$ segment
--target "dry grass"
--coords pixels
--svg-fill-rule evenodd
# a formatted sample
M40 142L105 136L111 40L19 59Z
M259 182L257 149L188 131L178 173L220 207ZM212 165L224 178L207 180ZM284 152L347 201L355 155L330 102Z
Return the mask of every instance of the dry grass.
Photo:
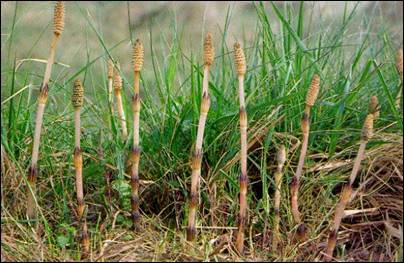
M370 259L391 261L397 258L400 241L397 232L403 216L403 202L402 198L403 188L403 139L399 135L376 133L374 140L381 143L369 148L362 166L362 177L356 181L357 187L353 194L352 200L348 206L340 229L336 257L348 261L354 260L365 261ZM182 229L175 230L167 225L165 221L154 216L145 216L141 233L134 233L115 222L120 215L129 216L129 212L125 212L114 207L112 213L103 216L98 235L93 235L90 259L100 261L133 261L160 260L164 261L211 260L229 261L240 260L233 246L235 228L225 226L227 214L217 209L217 227L207 227L200 229L199 241L188 247L184 247L186 237ZM322 193L326 191L326 187L319 178L341 174L348 176L353 164L353 160L344 158L351 149L338 153L336 159L318 162L312 167L308 167L313 174L313 179L302 186L302 205L302 213L306 215L309 232L308 240L297 246L290 239L294 232L292 218L285 218L284 207L281 211L281 237L279 250L273 255L269 242L263 242L264 236L272 233L262 233L254 221L246 230L247 244L243 260L291 260L295 259L316 260L321 259L326 245L328 230L328 221L332 221L332 213L335 202ZM78 252L69 248L59 250L47 245L47 236L41 224L37 235L24 221L16 220L16 215L24 212L23 200L24 194L19 191L5 193L3 189L13 189L20 183L19 170L3 151L2 174L1 178L2 188L2 214L1 251L2 261L51 260L75 260ZM49 216L49 223L54 226L56 222ZM93 203L94 195L90 195L88 203ZM341 249L345 249L344 258L340 258ZM337 197L340 190L334 189ZM94 206L89 205L89 209L95 209ZM320 211L318 204L323 204ZM308 159L316 158L309 155ZM92 220L93 227L96 222ZM285 196L289 193L282 192ZM46 214L53 212L48 210Z

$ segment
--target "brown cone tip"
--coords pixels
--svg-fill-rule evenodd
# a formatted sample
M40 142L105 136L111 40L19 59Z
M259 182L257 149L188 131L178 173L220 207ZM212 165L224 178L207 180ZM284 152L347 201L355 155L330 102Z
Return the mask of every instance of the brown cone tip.
M362 139L366 140L370 139L373 135L373 129L374 115L372 114L368 114L363 125L361 137L362 137Z
M376 96L372 96L369 103L369 110L368 108L369 113L374 114L379 110L378 107L378 98Z
M113 72L115 73L114 76L113 85L115 90L121 90L122 86L122 79L119 73L117 72Z
M396 60L396 64L397 70L399 73L402 79L403 79L403 49L399 49L397 53Z
M318 96L320 85L320 78L316 73L312 78L311 84L307 93L306 98L306 105L311 106L313 106Z
M236 71L238 75L244 75L246 72L246 61L245 56L240 44L237 41L234 45L234 55Z
M134 71L141 71L143 65L144 59L144 49L142 44L138 38L135 42L133 49L133 57Z
M54 34L59 35L61 34L64 28L65 22L64 23L65 12L64 1L57 1L54 8Z
M74 83L73 88L72 103L75 108L80 107L83 105L84 88L80 80L78 78Z
M113 62L110 58L108 61L108 78L111 79L113 78L114 71L114 67Z
M207 33L205 38L204 45L204 64L209 66L213 64L213 62L215 54L214 48L213 46L212 35L211 33Z

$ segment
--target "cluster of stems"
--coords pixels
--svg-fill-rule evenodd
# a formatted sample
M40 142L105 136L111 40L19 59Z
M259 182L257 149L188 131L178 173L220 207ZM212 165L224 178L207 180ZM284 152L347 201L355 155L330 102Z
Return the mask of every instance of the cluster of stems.
M54 25L53 36L50 48L50 54L47 63L43 81L39 93L34 135L32 155L31 164L28 171L28 178L29 188L27 192L27 215L29 219L36 219L37 216L36 209L35 195L36 191L36 182L38 174L38 161L40 138L44 112L46 103L48 98L49 82L57 44L61 36L64 26L64 19L65 13L63 1L57 1L54 10Z
M209 95L208 88L209 69L213 62L214 58L214 50L212 41L212 37L210 33L208 33L205 38L204 45L204 72L202 90L202 94L200 110L200 114L196 141L194 151L191 158L191 167L192 171L191 180L191 188L189 198L189 211L188 216L187 239L189 241L193 241L196 236L196 226L195 228L197 208L199 203L199 193L201 170L202 157L203 153L202 147L203 141L203 137L207 116L210 106L210 99Z
M325 261L330 261L332 258L333 252L335 248L337 240L338 231L342 220L345 208L349 201L351 197L352 191L352 187L359 170L361 162L364 157L367 141L373 136L373 131L374 113L369 113L366 118L362 129L359 149L357 155L351 174L349 178L349 182L343 187L340 198L339 202L336 207L333 224L330 230L327 246L326 250Z
M291 207L292 213L295 223L299 224L297 231L297 236L299 240L303 240L306 235L306 228L304 224L301 219L298 202L298 193L300 182L300 177L301 177L305 160L308 144L310 128L310 112L312 107L313 107L318 95L320 86L320 77L315 74L312 79L311 84L308 91L306 96L305 107L303 117L301 121L301 125L303 140L297 169L295 174L292 180L290 185L291 199Z
M133 146L131 154L131 159L132 163L131 170L131 209L132 225L133 229L138 229L140 220L139 205L140 200L139 197L139 172L140 150L139 142L140 116L141 101L140 100L140 72L142 68L144 59L144 53L143 46L139 39L137 39L134 45L133 59L134 69L134 94L132 99L133 121Z
M282 145L278 151L277 158L277 170L275 174L275 184L274 205L274 211L275 215L274 220L274 227L273 232L272 247L273 251L276 251L280 238L279 233L280 211L281 189L282 178L283 176L283 170L284 164L286 160L286 151L284 146Z

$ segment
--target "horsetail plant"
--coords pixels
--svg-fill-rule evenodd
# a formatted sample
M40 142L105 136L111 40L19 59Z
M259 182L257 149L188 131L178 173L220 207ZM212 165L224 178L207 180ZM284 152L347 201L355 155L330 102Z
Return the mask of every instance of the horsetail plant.
M203 152L202 147L204 130L208 112L210 107L210 98L208 90L208 85L209 69L213 62L214 58L214 49L212 41L212 35L209 33L207 33L204 43L204 72L202 90L202 97L200 109L200 114L196 140L194 152L191 158L191 167L192 171L191 180L191 188L189 200L189 212L188 216L187 239L189 241L193 241L196 236L196 227L195 229L197 207L199 202L199 184L201 172L201 165Z
M278 151L277 156L277 170L275 174L275 185L274 206L274 211L275 215L274 222L273 236L272 243L272 247L273 251L277 250L278 243L280 239L279 234L280 210L279 212L280 207L281 193L281 186L283 174L283 170L284 164L286 160L286 152L285 147L283 144Z
M37 162L38 162L39 149L41 130L46 102L48 98L49 82L57 44L61 36L64 26L65 9L63 1L57 1L54 8L54 23L53 36L50 48L50 54L46 66L43 82L40 89L38 97L38 103L34 134L32 155L31 164L28 173L28 178L29 188L27 192L27 215L29 219L36 219L36 213L35 196L36 188L36 181L39 171Z
M403 80L403 49L399 49L396 56L396 67L398 72L402 82ZM396 100L396 107L399 108L400 106L401 99L402 93L402 84L399 88L398 95L397 93Z
M82 227L82 238L83 256L87 255L89 250L89 240L87 230L86 222L83 223L83 215L85 206L84 203L83 185L82 170L83 162L80 144L81 126L81 121L80 116L81 112L81 108L83 104L84 89L81 82L78 78L74 83L73 87L72 104L74 108L75 134L74 160L76 179L77 209L78 220Z
M126 119L123 106L121 90L122 90L122 79L120 75L118 70L114 70L114 78L113 82L115 97L116 97L117 105L118 116L120 120L121 124L122 134L123 139L126 140L128 135L126 121Z
M244 248L244 231L246 223L247 217L247 186L248 182L247 171L247 115L245 107L244 84L244 79L246 71L246 61L244 53L239 43L237 41L234 45L234 55L236 72L238 77L239 91L239 100L240 108L239 112L240 130L240 142L241 146L240 153L240 165L241 171L239 179L240 188L239 201L240 205L239 209L238 228L236 242L236 248L239 254L242 255Z
M301 150L297 169L295 174L292 180L290 185L291 199L291 207L292 213L295 223L299 224L297 231L297 235L300 240L304 239L306 232L306 227L302 221L298 206L298 193L300 181L300 178L302 174L304 163L308 145L310 125L309 121L310 117L310 112L317 99L319 91L320 85L320 78L316 73L312 78L311 84L307 93L305 101L305 108L302 120L301 121L301 126L303 138L302 146Z
M132 226L134 230L139 228L140 215L139 210L139 169L140 153L139 140L140 118L140 109L141 105L140 94L140 72L142 68L144 60L144 51L143 46L139 39L137 39L134 45L133 50L134 81L134 94L132 99L133 121L133 146L131 156L132 161L131 174L131 206Z
M110 108L111 113L113 116L114 112L113 101L112 94L113 86L114 68L113 62L110 58L108 61L107 69L108 85L108 101Z
M361 162L364 156L366 145L369 139L373 136L373 132L374 114L369 113L366 118L364 122L361 134L360 144L356 159L350 176L348 184L345 185L342 190L340 200L335 209L334 221L329 234L328 242L326 250L325 261L330 261L332 258L333 252L336 245L339 226L343 217L344 210L349 201L351 197L352 189L353 184L359 170Z

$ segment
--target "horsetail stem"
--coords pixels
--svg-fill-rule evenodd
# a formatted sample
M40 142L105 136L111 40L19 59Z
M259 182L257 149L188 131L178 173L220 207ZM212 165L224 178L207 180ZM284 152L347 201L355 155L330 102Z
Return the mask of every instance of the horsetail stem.
M298 193L300 181L300 178L302 174L308 144L310 125L309 121L310 117L310 112L311 108L315 103L317 99L319 91L320 85L320 77L315 74L312 78L311 84L307 93L305 101L305 108L302 120L301 121L301 126L303 138L302 146L301 150L297 169L295 175L292 180L290 185L291 199L291 205L292 213L295 223L299 224L297 231L297 235L300 240L304 239L306 234L306 228L304 224L301 220L301 217L298 206Z
M123 106L121 90L122 90L122 79L117 69L114 72L114 79L113 81L114 91L117 102L118 117L119 117L121 123L122 135L123 139L126 140L128 135L126 123L126 119Z
M140 110L141 106L140 93L140 72L142 68L144 60L144 52L143 45L138 38L135 42L133 49L133 56L134 78L134 94L132 99L133 121L133 147L131 155L132 162L131 173L131 207L132 225L133 229L139 229L140 216L139 209L139 171L140 151L139 140L140 118Z
M238 228L236 242L236 248L239 254L243 255L244 247L244 231L246 223L247 217L246 215L247 211L247 185L248 183L247 170L247 114L245 108L244 85L244 78L246 71L246 61L244 53L239 43L237 41L234 45L234 55L236 72L238 77L239 89L239 98L240 108L239 112L240 128L240 142L241 146L240 153L240 165L241 171L239 179L240 189L239 201L240 205L239 209Z
M379 107L378 98L376 96L372 96L369 103L368 112L374 115L374 120L378 119L379 115L380 115L380 111Z
M80 144L81 126L80 115L82 104L83 106L84 90L83 85L78 78L74 83L73 87L72 104L74 108L75 114L75 135L74 158L74 162L76 177L77 208L78 221L82 224L82 238L81 240L83 249L82 252L85 257L88 253L88 245L89 243L87 229L85 218L83 223L83 217L85 206L84 202L83 185L82 171L83 163L82 154Z
M399 49L396 56L396 67L398 72L402 82L403 80L403 49ZM399 91L396 97L396 107L399 108L400 106L401 99L402 93L402 88L403 90L402 84L399 88Z
M366 145L369 140L373 135L374 114L369 113L366 118L364 122L361 134L360 144L356 159L350 176L349 181L343 188L341 195L340 200L336 207L334 218L334 222L329 234L328 242L326 250L325 261L331 261L333 253L337 240L338 232L343 216L343 212L351 197L353 183L358 173L361 162L364 156Z
M196 214L199 198L199 184L201 173L201 165L203 152L202 147L204 130L208 112L210 107L210 99L209 95L205 92L202 97L199 121L195 146L195 149L192 157L191 164L192 173L191 178L191 188L189 200L189 213L188 217L187 240L192 242L196 236L196 230L195 226L196 220Z
M82 241L82 251L81 258L83 259L88 257L90 250L90 240L88 232L87 223L85 219L82 225L81 239Z
M214 58L214 49L213 45L212 36L209 32L207 34L204 41L204 72L202 88L202 96L200 110L200 114L196 140L194 152L191 158L191 168L192 172L191 179L191 187L189 201L188 228L187 226L187 241L193 241L196 236L196 227L195 229L197 207L199 202L199 183L201 172L201 166L203 151L202 147L203 143L203 138L204 130L208 112L210 107L210 98L208 89L208 85L209 69L213 62Z
M275 186L274 207L274 211L275 215L274 222L274 227L273 234L272 247L273 251L277 250L278 243L280 239L279 234L279 229L280 215L279 208L280 210L281 190L281 185L283 174L283 167L286 160L286 151L284 145L282 145L278 151L277 158L277 170L275 174Z
M82 173L82 157L80 145L80 138L81 130L80 132L81 127L80 114L81 108L83 104L83 98L84 90L80 80L78 78L74 83L73 89L72 102L74 108L75 132L75 140L74 157L74 161L76 176L76 180L77 202L78 202L77 211L79 221L81 220L84 210L83 190Z
M53 38L51 42L50 53L46 66L43 82L41 86L40 91L38 97L38 103L34 135L32 155L31 163L30 167L28 171L28 178L29 188L27 192L27 214L28 218L32 219L36 219L36 206L35 202L36 182L37 177L39 172L38 165L37 166L39 152L40 138L44 112L46 103L48 98L49 82L52 66L54 62L54 58L55 54L56 46L63 30L64 26L64 1L57 1L55 5L54 12L54 31Z
M113 85L114 67L113 62L110 58L108 61L107 69L108 83L108 101L110 106L110 110L112 115L114 114L113 100L112 95Z

